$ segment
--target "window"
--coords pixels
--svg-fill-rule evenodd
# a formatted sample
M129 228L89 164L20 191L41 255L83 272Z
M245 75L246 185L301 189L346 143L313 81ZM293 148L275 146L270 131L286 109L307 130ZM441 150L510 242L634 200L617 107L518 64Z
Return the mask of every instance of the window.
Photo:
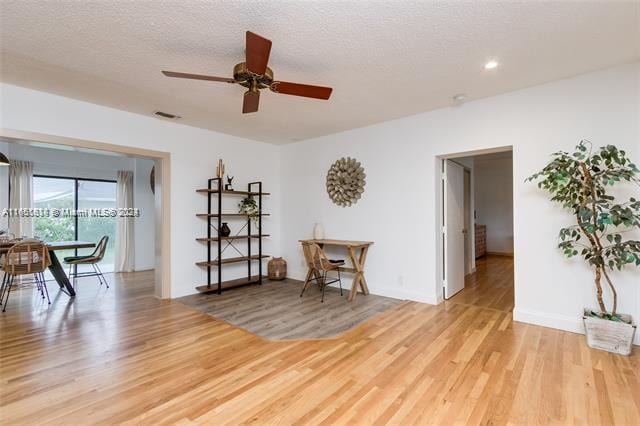
M78 217L78 239L84 241L93 241L97 242L102 236L107 235L109 240L103 261L100 265L104 265L103 271L113 271L114 257L116 217L105 217L89 216L89 217ZM116 182L78 180L78 209L81 211L91 209L95 209L116 208Z
M82 212L88 209L95 209L116 208L116 181L110 181L60 177L34 176L34 204L36 208L63 209ZM116 221L114 217L101 217L94 215L87 216L77 215L78 216L44 217L34 218L34 231L36 236L46 241L79 240L97 242L102 236L107 235L109 239L104 259L101 266L104 271L113 271ZM76 255L74 250L58 252L59 258ZM93 249L79 250L79 254L89 254Z

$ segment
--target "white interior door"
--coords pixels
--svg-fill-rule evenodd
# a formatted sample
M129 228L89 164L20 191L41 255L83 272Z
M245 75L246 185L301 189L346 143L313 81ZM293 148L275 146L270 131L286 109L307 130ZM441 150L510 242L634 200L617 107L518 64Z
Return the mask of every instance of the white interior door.
M444 297L448 299L464 288L465 255L464 214L464 168L450 160L445 160L443 193L444 223Z

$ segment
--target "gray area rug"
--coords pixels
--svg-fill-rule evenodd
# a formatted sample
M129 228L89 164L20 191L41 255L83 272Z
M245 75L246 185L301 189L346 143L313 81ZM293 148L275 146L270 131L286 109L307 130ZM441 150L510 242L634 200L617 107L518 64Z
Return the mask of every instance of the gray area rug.
M263 337L273 340L308 339L334 337L401 303L401 300L380 296L358 294L353 302L346 301L350 290L344 290L341 297L339 289L327 287L324 303L321 303L321 293L317 285L313 285L305 291L303 298L299 297L303 282L287 279L283 281L273 281L265 280L263 284L241 287L224 291L222 295L213 294L193 294L175 300L179 302ZM344 279L343 287L350 287L351 279Z

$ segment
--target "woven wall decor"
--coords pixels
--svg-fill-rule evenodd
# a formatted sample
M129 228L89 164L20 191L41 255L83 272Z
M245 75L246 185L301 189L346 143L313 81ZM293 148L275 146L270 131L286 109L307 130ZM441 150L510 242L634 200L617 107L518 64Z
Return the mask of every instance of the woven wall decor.
M361 164L354 158L349 157L345 158L343 157L335 162L330 168L327 174L326 185L327 192L332 201L339 206L346 207L356 203L361 197L364 191L364 187L366 183L364 169Z

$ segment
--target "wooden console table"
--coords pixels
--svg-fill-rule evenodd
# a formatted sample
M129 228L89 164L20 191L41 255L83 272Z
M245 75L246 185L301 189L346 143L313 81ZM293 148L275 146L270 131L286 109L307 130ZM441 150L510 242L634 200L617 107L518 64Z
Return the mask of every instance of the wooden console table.
M369 291L364 274L364 268L369 247L374 243L367 241L335 240L337 239L309 239L307 240L300 240L300 242L309 242L317 244L321 247L330 246L343 247L347 249L352 266L351 268L341 267L339 270L355 274L352 283L350 292L348 297L348 301L352 301L356 296L359 287L363 294L368 295ZM318 272L310 267L305 280L305 287L313 273L318 277Z

